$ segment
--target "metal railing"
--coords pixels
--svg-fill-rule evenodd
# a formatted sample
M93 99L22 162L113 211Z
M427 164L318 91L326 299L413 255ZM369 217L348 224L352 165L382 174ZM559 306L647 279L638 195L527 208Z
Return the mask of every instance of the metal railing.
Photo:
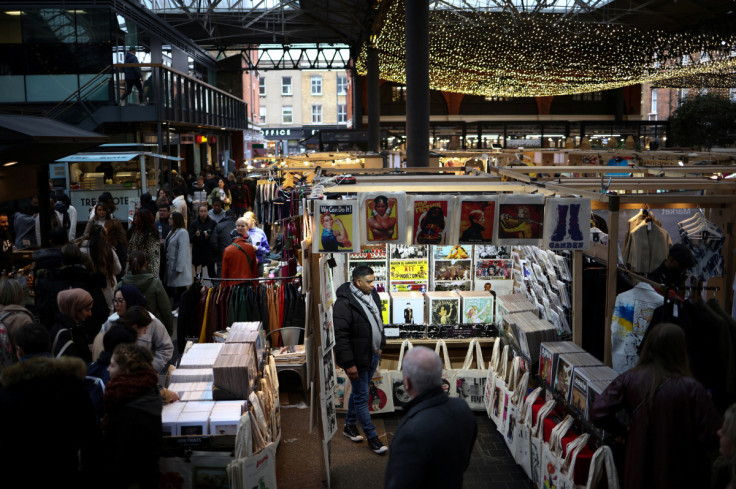
M230 129L247 129L247 104L239 98L193 77L161 64L115 64L106 68L91 78L67 98L47 111L47 116L56 119L79 118L80 110L101 123L107 122L107 117L96 112L101 107L115 105L143 105L153 108L153 111L139 111L124 116L127 121L150 121L154 120ZM134 88L123 104L121 100L126 90L124 70L132 67L140 68L143 73L142 84L143 92L139 93L138 89Z

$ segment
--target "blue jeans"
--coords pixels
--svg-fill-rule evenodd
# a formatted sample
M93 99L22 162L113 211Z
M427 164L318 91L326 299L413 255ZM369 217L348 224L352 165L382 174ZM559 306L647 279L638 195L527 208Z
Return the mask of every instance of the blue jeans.
M378 354L374 354L370 370L358 370L358 380L351 380L352 392L349 399L346 420L346 425L355 425L356 421L359 422L367 439L369 439L377 436L374 425L372 424L368 405L369 397L369 386L378 364L380 356Z

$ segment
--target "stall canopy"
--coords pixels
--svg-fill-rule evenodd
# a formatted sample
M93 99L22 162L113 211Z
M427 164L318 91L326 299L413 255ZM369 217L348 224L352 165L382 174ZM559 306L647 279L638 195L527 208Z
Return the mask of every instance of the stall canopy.
M16 161L18 165L27 165L48 164L64 156L82 151L106 142L107 137L97 133L83 130L71 125L43 117L0 114L0 164L5 165Z

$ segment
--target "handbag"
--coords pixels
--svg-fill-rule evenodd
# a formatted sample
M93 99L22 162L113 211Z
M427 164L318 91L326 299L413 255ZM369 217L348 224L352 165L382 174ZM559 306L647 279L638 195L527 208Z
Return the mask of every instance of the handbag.
M541 473L540 477L542 481L543 487L548 488L557 487L559 476L564 460L562 453L562 445L561 440L573 424L574 418L568 414L563 421L557 424L552 430L549 442L542 443Z
M514 436L515 450L511 452L516 461L522 468L529 479L532 479L530 462L531 452L531 429L533 417L532 406L543 391L542 387L538 387L531 392L522 403L522 407L517 413L516 422L514 428Z
M497 375L495 376L491 401L492 409L490 416L497 428L497 429L502 426L503 402L504 395L503 394L507 387L508 365L508 359L509 347L507 344L503 349L498 365Z
M548 415L552 412L556 404L554 399L546 402L538 412L536 418L536 422L530 428L530 477L535 487L541 487L541 464L543 440L543 431L544 421ZM532 404L530 410L534 409Z
M585 489L593 489L598 488L605 472L607 476L607 485L608 489L620 489L618 475L611 448L606 445L601 445L593 455Z
M455 379L456 371L452 366L449 356L446 344L444 340L438 340L436 344L435 351L443 360L443 367L441 379L441 384L444 391L450 397L452 383Z
M479 341L475 338L470 341L463 366L462 368L456 371L454 382L450 385L456 388L450 390L450 397L457 397L465 400L472 410L485 411L484 400L484 389L487 376L487 368L483 359L482 351ZM472 368L474 354L476 362L476 369Z
M393 401L395 410L403 410L405 405L412 399L406 390L403 383L403 359L405 352L413 347L412 343L407 339L402 342L399 354L399 358L397 368L396 370L390 370Z
M501 405L501 413L500 426L497 426L498 431L505 437L509 427L510 422L510 418L509 414L511 409L512 400L513 396L520 386L521 377L523 377L521 363L521 358L517 356L512 360L506 387L502 392ZM528 375L527 377L527 386L528 384Z
M583 489L584 486L575 484L574 478L575 474L575 465L579 454L586 446L590 436L588 433L584 433L571 442L566 445L566 455L564 459L563 464L558 474L557 485L557 489Z
M377 369L374 373L369 385L369 392L368 406L371 414L386 413L394 412L394 407L391 378L391 371L384 369Z
M514 430L517 419L517 413L523 403L523 400L528 388L529 372L524 372L520 379L515 383L514 390L508 398L508 402L504 404L503 425L503 429L501 433L511 453L515 453L515 445ZM517 369L521 370L520 363Z

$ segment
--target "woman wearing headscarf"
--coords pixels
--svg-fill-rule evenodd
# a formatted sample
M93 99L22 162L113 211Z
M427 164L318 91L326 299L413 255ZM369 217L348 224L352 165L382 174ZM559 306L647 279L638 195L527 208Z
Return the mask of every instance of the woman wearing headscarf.
M104 400L105 415L103 420L104 454L108 464L105 468L106 478L114 488L123 488L136 487L143 489L158 489L159 467L159 456L162 432L161 416L162 408L162 400L158 387L159 376L152 366L153 357L147 349L135 344L121 344L114 348L109 369L110 379L105 389Z
M79 288L74 288L58 292L57 303L59 311L56 315L55 322L50 331L50 335L52 339L52 355L56 357L65 356L76 356L88 363L91 361L91 354L89 350L89 343L82 322L92 315L93 300L89 292Z
M96 361L104 348L104 335L113 325L118 323L130 326L140 332L137 343L147 348L154 355L154 368L160 372L172 358L174 347L170 336L166 329L158 319L145 309L146 298L134 285L122 285L115 293L114 305L116 310L107 320L94 340L92 356ZM148 314L150 321L146 322L137 318L141 310ZM130 310L136 306L136 312L124 319Z

